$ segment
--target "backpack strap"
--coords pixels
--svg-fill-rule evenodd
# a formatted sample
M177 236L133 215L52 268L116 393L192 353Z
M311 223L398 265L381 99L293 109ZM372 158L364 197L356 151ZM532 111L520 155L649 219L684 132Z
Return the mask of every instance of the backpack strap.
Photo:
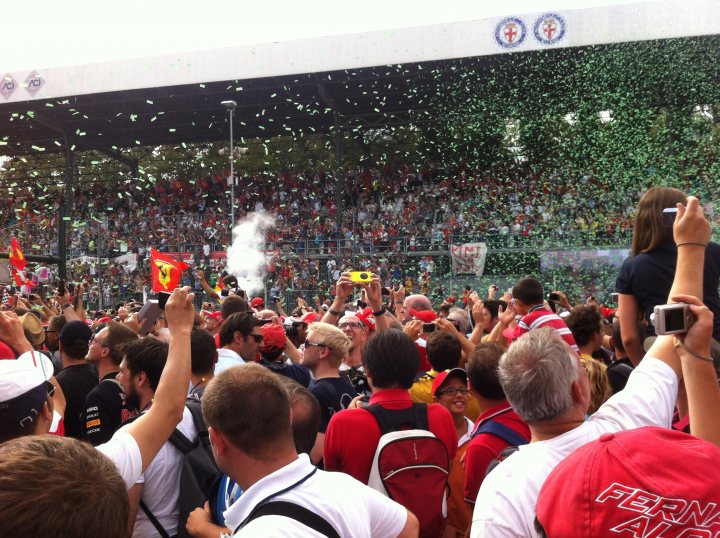
M474 433L472 437L476 437L479 433L487 433L492 434L502 439L512 446L517 446L527 444L529 441L510 428L494 420L488 420L479 427Z
M379 426L382 435L404 428L425 430L429 431L429 422L428 417L427 404L423 403L415 403L410 407L405 409L393 410L389 409L377 404L367 406L362 408L371 413L375 418Z
M152 524L156 529L162 538L171 538L165 529L160 523L141 498L139 505Z
M334 529L330 523L321 516L314 512L306 508L291 502L283 501L271 501L261 506L246 520L246 524L260 517L270 515L280 515L297 521L323 535L329 538L340 538L340 534Z

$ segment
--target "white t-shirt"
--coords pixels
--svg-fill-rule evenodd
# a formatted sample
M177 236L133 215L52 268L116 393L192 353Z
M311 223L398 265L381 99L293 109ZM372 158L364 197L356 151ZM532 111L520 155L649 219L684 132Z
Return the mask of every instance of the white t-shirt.
M473 514L471 537L513 538L539 536L534 527L536 502L541 488L547 477L557 464L577 448L600 437L603 433L627 430L649 425L670 427L679 382L674 371L665 363L653 358L644 358L631 375L625 388L612 397L581 426L552 439L520 446L518 451L499 464L483 481L478 494Z
M182 454L169 440L163 446L137 482L144 483L143 491L141 499L161 524L171 536L177 533L178 518L179 514L178 505ZM133 538L147 538L160 536L154 526L147 517L142 508L138 508L136 521L133 533ZM197 437L197 431L194 424L191 412L185 407L182 420L176 428L191 441Z
M116 432L109 441L95 448L112 461L115 465L120 475L124 481L128 489L135 484L141 475L142 471L142 458L140 449L134 437L128 433L121 430Z
M298 459L252 485L224 514L226 526L232 531L246 519L256 505L275 493L281 491L314 472L310 477L298 485L271 499L293 502L314 512L331 524L341 537L361 538L366 537L396 537L404 527L407 519L407 509L344 473L316 470L306 454L301 454ZM301 523L283 516L268 515L257 518L237 532L234 536L261 537L322 537L322 535Z

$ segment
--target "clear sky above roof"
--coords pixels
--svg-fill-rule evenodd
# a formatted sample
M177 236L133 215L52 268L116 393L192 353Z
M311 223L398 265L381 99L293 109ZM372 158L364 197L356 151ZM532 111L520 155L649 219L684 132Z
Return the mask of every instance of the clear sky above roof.
M133 0L117 3L77 0L53 3L39 0L34 2L9 2L3 6L3 47L0 51L0 72L76 65L189 51L335 35L480 19L531 12L636 3L630 0L514 0L492 1L368 0L351 4L334 0L243 2L230 0L174 0Z

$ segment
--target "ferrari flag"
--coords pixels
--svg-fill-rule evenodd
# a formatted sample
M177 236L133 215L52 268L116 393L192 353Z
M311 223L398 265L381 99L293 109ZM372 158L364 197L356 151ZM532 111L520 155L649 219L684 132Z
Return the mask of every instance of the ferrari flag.
M151 249L152 288L154 292L165 291L172 291L180 286L180 280L182 271L190 267L184 261L178 261L171 257L161 253L152 248Z
M23 270L27 264L27 261L24 255L16 238L14 236L11 240L11 248L9 254L10 263L19 271Z

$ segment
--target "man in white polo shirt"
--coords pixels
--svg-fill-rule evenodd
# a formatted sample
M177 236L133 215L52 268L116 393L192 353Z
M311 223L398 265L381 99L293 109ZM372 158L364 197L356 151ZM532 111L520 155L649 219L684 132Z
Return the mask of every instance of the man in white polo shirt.
M224 513L225 523L233 536L274 536L299 534L350 537L376 537L417 536L418 520L402 506L345 474L324 472L313 466L306 454L298 455L294 444L291 426L291 409L287 393L274 374L260 365L247 364L227 370L212 380L205 391L202 404L217 464L240 486L244 493ZM342 491L342 502L337 496Z

